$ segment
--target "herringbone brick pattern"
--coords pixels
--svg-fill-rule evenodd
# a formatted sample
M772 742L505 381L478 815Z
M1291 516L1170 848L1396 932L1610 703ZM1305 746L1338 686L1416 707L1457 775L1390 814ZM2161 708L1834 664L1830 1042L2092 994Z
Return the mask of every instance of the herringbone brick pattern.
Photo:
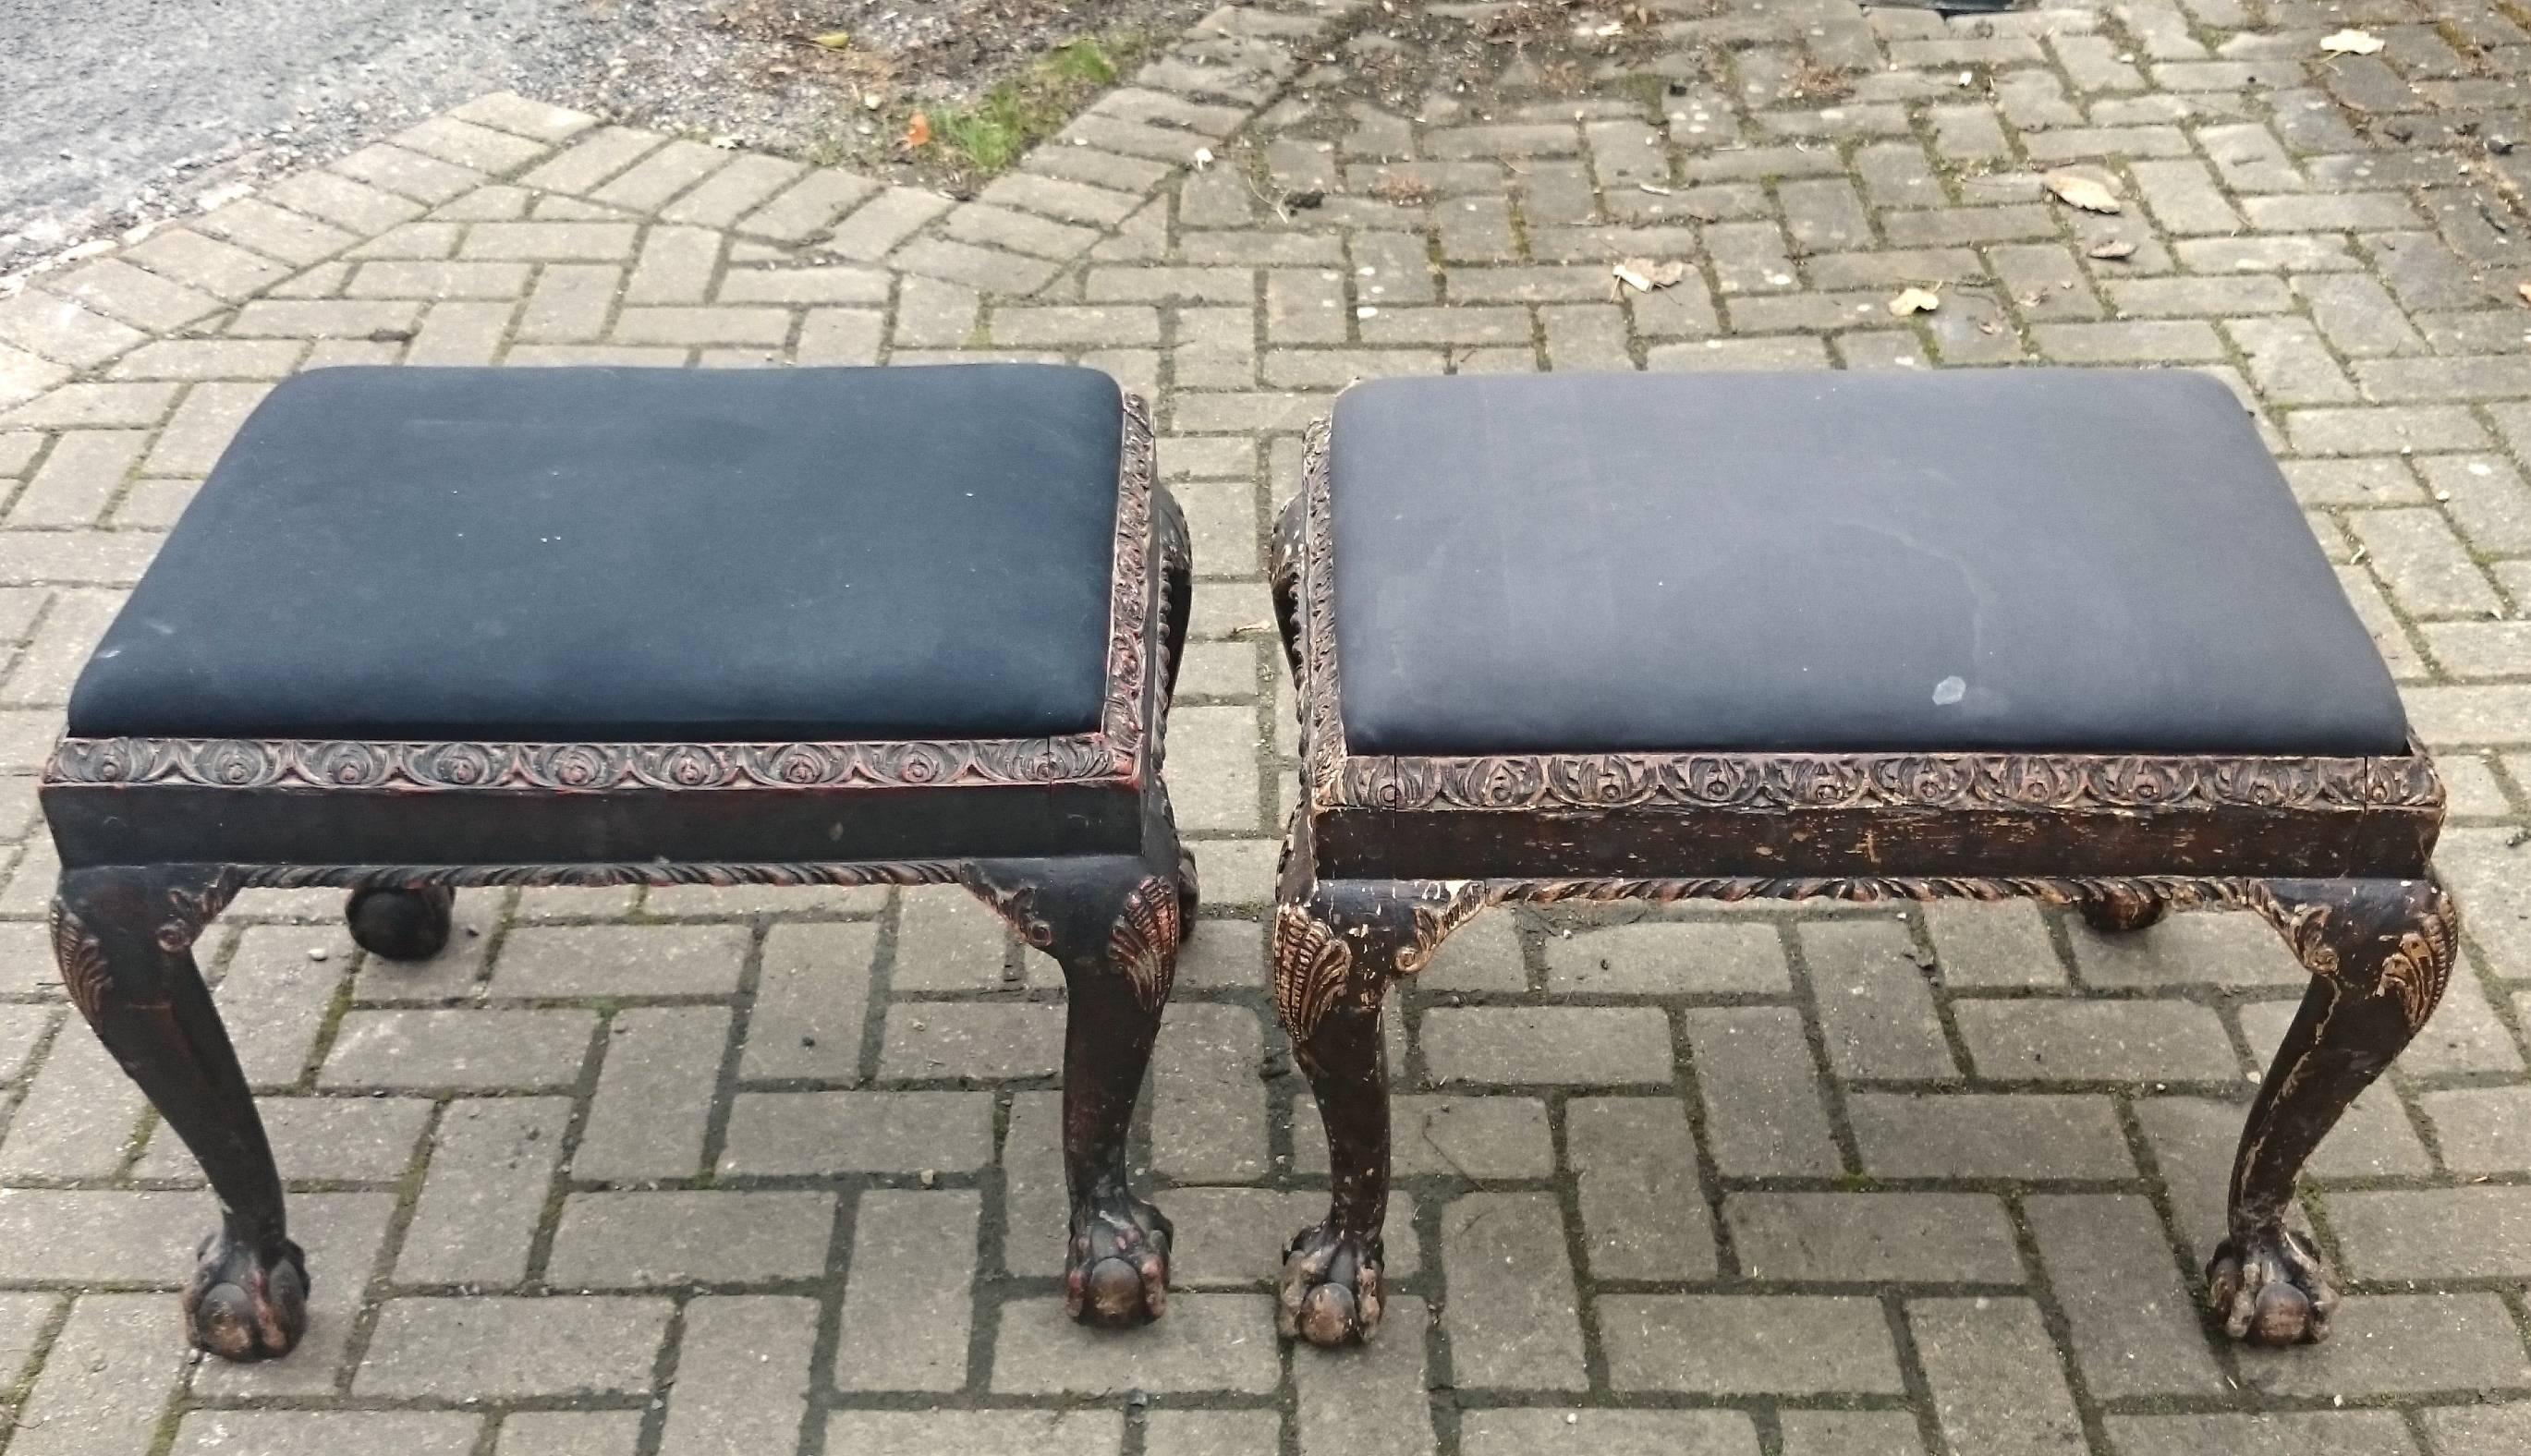
M511 96L490 97L0 300L0 1377L11 1456L123 1452L649 1453L1688 1451L1725 1456L2312 1451L2489 1456L2531 1448L2531 259L2518 207L2531 35L2509 4L2148 0L1955 21L1833 0L1670 0L1583 8L1286 1L1229 6L971 201L613 126ZM1395 1018L1401 1181L1388 1257L1400 1297L1368 1352L1280 1351L1266 1304L1282 1240L1322 1198L1324 1147L1265 997L1261 931L1293 741L1262 580L1261 528L1297 483L1300 429L1364 374L1552 368L1919 367L2035 363L2187 364L2221 373L2258 416L2398 676L2453 794L2441 865L2470 920L2463 971L2434 1026L2315 1159L2302 1209L2354 1290L2328 1346L2254 1354L2208 1339L2191 1309L2241 1107L2299 992L2299 969L2249 919L2192 915L2115 944L2032 906L1490 916L1458 933ZM452 949L420 969L366 963L340 930L334 894L247 896L203 947L273 1132L315 1274L316 1327L292 1360L250 1370L186 1357L170 1294L212 1211L192 1167L62 1001L39 922L55 870L30 791L75 670L198 479L271 380L329 363L908 364L989 356L1080 360L1156 399L1163 472L1193 520L1201 580L1169 767L1209 898L1157 1053L1145 1162L1182 1235L1169 1317L1126 1337L1072 1328L1057 1302L1059 977L954 892L562 889L464 895ZM2070 212L2036 178L2064 165L2117 188L2119 214ZM1631 255L1689 264L1670 288L1615 293L1610 264ZM2388 42L2378 55L2322 56L2320 36L2357 24ZM1400 11L1455 39L1429 48L1390 37ZM1907 285L1940 292L1931 315L1884 308Z

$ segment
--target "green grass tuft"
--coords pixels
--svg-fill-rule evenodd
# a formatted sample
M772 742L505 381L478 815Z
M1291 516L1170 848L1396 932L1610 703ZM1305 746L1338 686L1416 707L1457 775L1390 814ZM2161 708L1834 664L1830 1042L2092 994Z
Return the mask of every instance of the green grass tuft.
M1018 74L994 85L976 101L929 112L934 145L964 170L977 176L990 176L1008 168L1033 145L1061 128L1096 92L1108 86L1152 49L1151 38L1136 31L1073 40L1032 61Z

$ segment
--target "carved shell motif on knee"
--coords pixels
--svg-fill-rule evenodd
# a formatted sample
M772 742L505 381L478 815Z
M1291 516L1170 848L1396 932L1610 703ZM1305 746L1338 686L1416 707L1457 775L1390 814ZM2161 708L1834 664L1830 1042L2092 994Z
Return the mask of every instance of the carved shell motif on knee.
M1175 883L1156 876L1145 876L1128 895L1110 934L1110 954L1127 977L1138 1004L1148 1011L1159 1011L1168 998L1174 972L1174 953L1183 933Z
M1278 905L1273 929L1274 995L1278 1013L1295 1041L1306 1041L1325 1013L1335 1005L1351 976L1352 950L1330 925L1298 905Z

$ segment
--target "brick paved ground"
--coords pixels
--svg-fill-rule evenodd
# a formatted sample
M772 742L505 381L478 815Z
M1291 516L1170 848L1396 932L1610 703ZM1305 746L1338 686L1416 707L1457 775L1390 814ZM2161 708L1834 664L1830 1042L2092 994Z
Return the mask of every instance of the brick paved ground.
M1648 0L1608 61L1479 38L1481 83L1462 92L1426 48L1384 40L1387 6L1231 7L969 204L491 97L0 302L0 799L14 864L0 889L0 1372L17 1456L119 1452L1247 1452L2056 1453L2509 1453L2531 1448L2531 321L2515 191L2531 37L2502 6L2162 0L1955 23L1830 0ZM2197 364L2243 390L2393 664L2453 794L2441 865L2472 917L2466 962L2438 1021L2316 1159L2304 1208L2355 1290L2327 1347L2250 1354L2206 1339L2189 1309L2241 1106L2297 995L2297 969L2252 920L2192 915L2116 945L2032 907L1490 917L1460 932L1398 1017L1401 1197L1388 1246L1399 1297L1375 1349L1343 1358L1276 1349L1265 1295L1282 1239L1320 1201L1323 1145L1263 994L1260 927L1293 743L1261 583L1261 527L1296 482L1299 428L1359 373L1560 367L1917 366L2042 360ZM1172 738L1172 778L1210 896L1159 1050L1146 1159L1183 1237L1170 1317L1144 1334L1094 1337L1057 1316L1059 979L957 894L675 889L466 894L455 948L420 970L365 964L335 923L336 895L250 895L205 941L316 1266L316 1328L288 1363L245 1370L186 1358L170 1294L212 1211L190 1166L61 1001L38 920L54 873L30 787L75 668L223 441L275 377L336 362L905 363L1009 355L1085 360L1157 398L1163 468L1194 521L1202 585ZM2066 162L2118 182L2126 210L2097 218L2041 199L2036 169ZM1609 262L1632 253L1691 262L1677 287L1612 302ZM2317 37L2355 21L2389 41L2381 55L2321 62ZM1940 312L1899 321L1882 304L1903 284L1940 285Z

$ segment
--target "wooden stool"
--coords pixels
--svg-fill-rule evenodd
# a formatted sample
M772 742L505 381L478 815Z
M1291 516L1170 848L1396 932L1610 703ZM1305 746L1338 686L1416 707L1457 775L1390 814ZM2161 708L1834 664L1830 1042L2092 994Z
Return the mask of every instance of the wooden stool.
M1292 1242L1279 1294L1282 1330L1329 1346L1377 1325L1390 1143L1380 1016L1389 981L1421 971L1450 930L1490 905L1576 900L2033 898L2073 908L2102 930L2135 930L2175 907L2248 908L2276 925L2314 980L2246 1118L2207 1299L2229 1335L2270 1343L2321 1338L2335 1300L2318 1257L2282 1223L2304 1158L2436 1007L2455 955L2455 912L2427 870L2444 798L2384 667L2241 408L2218 381L2185 372L2001 370L1877 374L1541 376L1390 380L1356 386L1311 438L1305 491L1279 521L1271 576L1302 720L1303 794L1286 844L1273 937L1275 1002L1316 1092L1330 1147L1332 1209Z
M448 938L453 885L964 884L1064 968L1070 994L1064 1124L1071 1205L1068 1301L1077 1318L1119 1324L1161 1313L1171 1228L1128 1188L1125 1141L1197 891L1159 776L1165 708L1189 612L1190 543L1176 504L1155 485L1149 416L1097 371L1033 365L907 369L326 369L284 381L245 425L88 662L40 792L63 864L52 932L67 993L205 1169L224 1212L183 1301L197 1341L230 1359L285 1354L305 1330L308 1275L250 1090L190 950L196 936L241 887L345 885L358 943L392 960L431 956Z

